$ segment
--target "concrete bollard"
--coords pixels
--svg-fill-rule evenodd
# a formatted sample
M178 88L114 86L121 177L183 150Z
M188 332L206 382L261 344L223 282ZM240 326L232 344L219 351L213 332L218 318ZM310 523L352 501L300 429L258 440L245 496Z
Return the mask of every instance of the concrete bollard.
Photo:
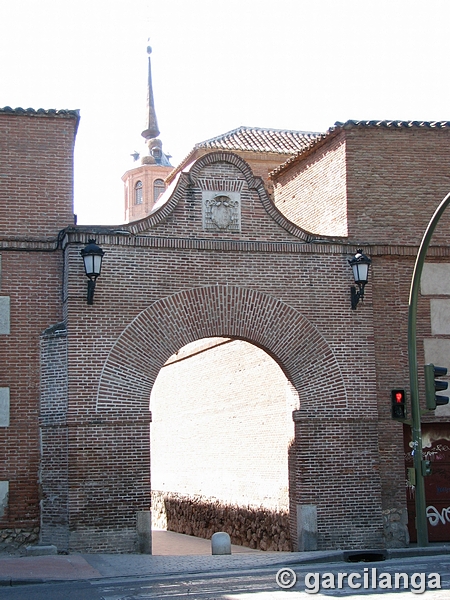
M231 555L231 542L229 534L222 532L217 532L213 534L211 539L212 555Z
M151 511L138 511L137 514L137 527L138 549L139 553L148 554L152 554L152 548L151 525Z

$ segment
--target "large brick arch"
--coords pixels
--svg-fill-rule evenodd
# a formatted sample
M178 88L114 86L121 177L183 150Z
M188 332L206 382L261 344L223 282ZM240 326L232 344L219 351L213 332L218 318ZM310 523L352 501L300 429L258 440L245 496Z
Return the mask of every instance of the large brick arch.
M219 336L243 339L260 347L275 359L298 392L303 415L326 416L328 411L326 399L332 400L334 409L347 409L347 394L341 370L331 347L315 326L300 313L289 305L267 294L248 288L216 285L185 290L159 300L137 315L116 340L103 367L98 389L96 411L103 413L135 414L148 409L151 390L159 371L168 358L186 344L202 338Z

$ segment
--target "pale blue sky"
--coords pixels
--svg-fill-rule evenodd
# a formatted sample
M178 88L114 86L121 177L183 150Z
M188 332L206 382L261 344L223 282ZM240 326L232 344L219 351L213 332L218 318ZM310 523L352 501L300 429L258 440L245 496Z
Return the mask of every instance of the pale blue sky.
M243 125L323 132L339 120L360 119L450 120L449 36L450 1L441 0L151 0L0 0L0 106L81 109L81 121L75 149L75 209L80 224L119 224L123 218L123 185L120 177L132 165L131 152L144 149L140 132L144 129L147 65L147 37L151 38L153 79L156 109L164 150L172 155L174 164L182 160L195 143Z

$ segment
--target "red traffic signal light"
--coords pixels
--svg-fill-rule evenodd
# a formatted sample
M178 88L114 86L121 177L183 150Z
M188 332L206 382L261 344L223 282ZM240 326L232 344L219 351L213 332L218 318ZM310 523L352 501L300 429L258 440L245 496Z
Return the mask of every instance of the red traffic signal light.
M406 420L406 394L405 390L401 389L395 389L391 391L391 402L392 418L399 420Z

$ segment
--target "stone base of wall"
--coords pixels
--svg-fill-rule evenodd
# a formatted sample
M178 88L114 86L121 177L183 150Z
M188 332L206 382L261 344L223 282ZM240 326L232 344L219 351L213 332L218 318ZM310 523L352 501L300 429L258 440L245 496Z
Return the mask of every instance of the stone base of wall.
M4 529L0 530L0 553L13 554L21 553L21 551L25 552L25 547L37 543L39 539L39 527L31 529L24 529L20 528L8 529Z
M386 548L396 548L407 547L409 543L409 535L407 526L408 520L408 516L407 509L395 508L390 509L383 511L384 533Z
M179 533L210 539L213 534L219 531L228 533L233 544L266 551L292 551L289 529L289 512L280 512L262 507L243 507L224 503L218 500L202 496L189 496L168 492L152 491L152 527L156 529L165 529Z

